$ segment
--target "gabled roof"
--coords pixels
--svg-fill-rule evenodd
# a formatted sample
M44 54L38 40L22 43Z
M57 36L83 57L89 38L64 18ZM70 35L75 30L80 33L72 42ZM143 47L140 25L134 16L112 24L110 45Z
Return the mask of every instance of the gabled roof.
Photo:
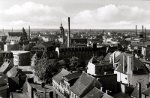
M18 72L16 67L14 67L10 69L6 74L8 77L16 77Z
M92 87L89 86L92 86L96 84L97 83L99 83L99 87L101 85L95 78L90 75L86 74L88 73L83 72L80 77L74 84L71 88L71 91L75 94L80 97L81 96L83 96L87 89L88 91L88 89Z
M120 51L116 51L114 52L109 56L112 57L113 57L113 54L116 58L117 57L122 53Z
M2 72L6 71L7 67L8 68L10 64L9 62L4 62L0 67L0 72Z
M87 94L82 98L102 98L102 97L104 93L105 92L100 91L98 88L94 87L91 91L87 92L89 93Z
M53 81L54 80L58 83L60 83L63 79L63 77L69 74L70 74L70 72L64 69L62 69L58 74L53 77Z
M102 98L114 98L106 93L104 93Z
M132 62L131 68L133 68L130 70L133 70L133 73L138 74L148 74L149 72L145 65L143 64L145 63L143 63L138 59L133 56L131 55L133 54L121 53L120 55L115 58L115 62L118 62L119 65L118 66L115 70L116 71L123 73L123 55L124 57L124 61L125 71L126 74L127 70L127 65L128 67L127 62L127 58L128 56L132 56L131 62Z
M82 73L76 72L69 74L65 76L64 75L64 79L67 81L71 81L70 80L78 78L81 74Z
M105 57L102 59L105 61L109 61L110 55L113 53L107 53Z
M97 59L97 57L93 57L88 61L91 63L92 63L96 66L101 66L112 65L112 64L105 60L104 60L102 56L98 57Z
M22 32L8 32L9 36L19 36L17 37L21 36L20 37L22 36Z
M0 87L6 85L8 83L8 79L7 76L2 73L0 73Z
M150 96L150 87L148 88L144 91L143 92L144 95L149 96Z

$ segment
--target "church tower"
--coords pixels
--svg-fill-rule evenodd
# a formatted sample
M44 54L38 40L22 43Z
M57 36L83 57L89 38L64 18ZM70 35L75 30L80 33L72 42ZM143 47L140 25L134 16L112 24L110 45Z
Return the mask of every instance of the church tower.
M61 22L60 31L63 41L63 45L65 42L65 34L64 29L62 25L62 24Z

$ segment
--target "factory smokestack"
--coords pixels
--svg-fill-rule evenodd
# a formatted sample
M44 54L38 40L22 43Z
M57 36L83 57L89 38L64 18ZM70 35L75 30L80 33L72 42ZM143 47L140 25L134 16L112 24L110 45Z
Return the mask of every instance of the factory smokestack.
M137 34L137 26L136 24L135 31L136 36Z
M27 40L30 40L30 24L29 27L29 39Z
M70 17L68 17L68 34L67 43L67 47L70 47Z
M142 34L144 31L144 26L142 24Z

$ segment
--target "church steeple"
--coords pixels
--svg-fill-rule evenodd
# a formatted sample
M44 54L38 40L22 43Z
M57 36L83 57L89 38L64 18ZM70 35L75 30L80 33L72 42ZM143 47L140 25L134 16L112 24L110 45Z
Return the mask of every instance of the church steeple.
M61 23L60 27L60 31L63 41L63 45L65 41L63 40L65 40L64 36L65 38L65 34L64 29L62 23Z

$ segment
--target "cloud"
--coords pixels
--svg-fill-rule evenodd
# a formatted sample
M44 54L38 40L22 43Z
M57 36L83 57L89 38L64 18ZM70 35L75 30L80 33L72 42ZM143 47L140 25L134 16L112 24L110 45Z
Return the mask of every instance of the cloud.
M66 8L64 8L60 6L52 6L40 3L37 3L29 1L20 5L18 4L9 7L9 8L2 10L0 8L0 28L10 28L12 27L17 28L21 28L25 26L31 25L31 27L40 28L44 27L51 28L59 28L60 22L62 21L65 28L67 28L67 17L70 16L71 18L71 28L85 28L89 29L96 28L134 28L135 25L142 25L149 26L150 20L149 21L150 14L150 10L148 9L144 9L138 6L119 5L113 4L102 6L92 9L90 9L84 8L77 11L72 10L72 13L68 12L67 12Z
M38 27L41 26L47 26L51 24L52 24L56 25L58 22L58 20L60 24L60 16L65 16L66 14L64 10L60 7L51 7L47 5L40 4L32 2L27 2L21 5L15 5L11 7L8 9L4 10L0 10L0 20L1 26L0 24L1 28L3 26L10 27L8 26L15 27L20 27L26 25L33 25Z
M73 21L76 25L77 24L83 25L90 28L90 26L95 25L94 29L95 28L127 28L131 28L135 25L137 24L142 25L148 25L150 22L149 18L150 16L150 11L145 9L140 8L135 6L134 7L130 7L126 5L121 5L117 6L112 4L108 5L105 6L101 7L100 7L94 10L85 10L79 13L75 16L73 17Z

